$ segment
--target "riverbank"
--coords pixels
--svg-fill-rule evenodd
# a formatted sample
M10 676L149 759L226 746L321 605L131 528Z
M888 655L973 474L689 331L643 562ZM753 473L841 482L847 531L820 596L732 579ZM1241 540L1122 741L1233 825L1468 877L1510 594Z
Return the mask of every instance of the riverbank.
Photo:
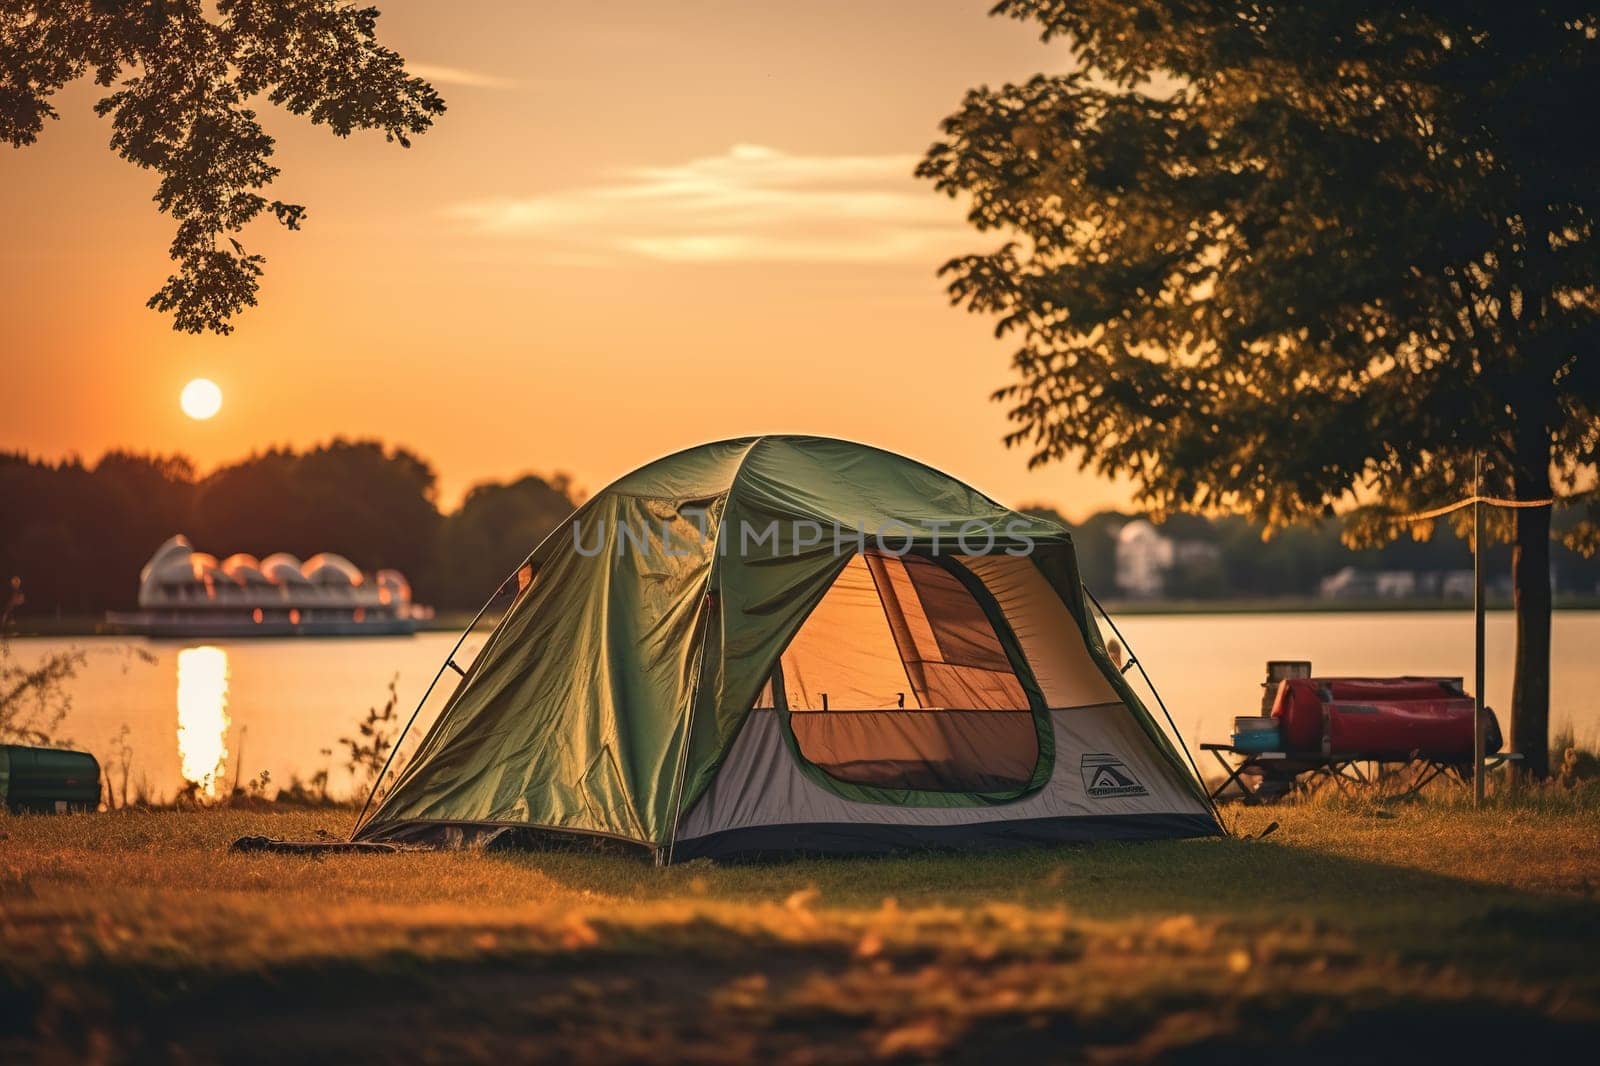
M656 869L633 856L575 852L295 856L228 853L227 842L245 833L304 838L348 832L347 812L250 813L227 811L0 819L0 1060L72 1057L258 1061L412 1058L464 1060L997 1061L1020 1055L1123 1061L1207 1061L1247 1052L1311 1061L1520 1054L1535 1031L1541 1057L1589 1054L1600 1036L1600 795L1548 793L1479 812L1451 800L1406 806L1320 804L1227 812L1240 837L998 853Z
M1438 600L1328 600L1304 597L1191 600L1159 598L1155 599L1103 600L1104 606L1113 616L1222 614L1227 615L1286 614L1325 614L1441 612L1471 612L1471 602ZM22 617L14 618L14 637L66 637L115 635L102 616ZM418 624L418 632L461 632L474 620L474 612L446 611ZM1555 597L1555 610L1578 612L1600 611L1600 596L1562 596ZM1512 605L1509 599L1491 598L1488 609L1493 612L1510 612Z
M69 615L54 617L20 615L12 617L10 637L19 638L42 637L91 637L128 636L106 621L104 615ZM445 612L418 623L416 632L462 632L475 618L475 612ZM298 638L314 640L335 639L366 639L379 638L393 634L374 633L369 635L359 634L344 634ZM178 642L186 638L168 637L153 637L148 639ZM235 635L223 639L259 639L252 637L242 638ZM281 636L270 636L264 639L281 639Z

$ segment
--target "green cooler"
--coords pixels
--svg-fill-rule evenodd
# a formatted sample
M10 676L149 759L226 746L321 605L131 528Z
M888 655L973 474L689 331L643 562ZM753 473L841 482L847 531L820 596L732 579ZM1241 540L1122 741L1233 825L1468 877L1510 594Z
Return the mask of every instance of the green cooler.
M63 813L82 810L93 811L99 807L101 789L99 764L93 756L84 752L0 744L0 802L13 813Z

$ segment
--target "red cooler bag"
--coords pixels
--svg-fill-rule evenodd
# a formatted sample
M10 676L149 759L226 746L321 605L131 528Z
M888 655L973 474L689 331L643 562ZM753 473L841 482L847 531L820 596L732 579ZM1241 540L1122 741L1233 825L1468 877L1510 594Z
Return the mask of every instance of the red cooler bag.
M1473 702L1454 679L1406 678L1380 679L1350 678L1313 678L1282 681L1273 710L1288 750L1308 752L1325 750L1334 753L1357 753L1403 757L1413 752L1442 759L1470 758L1473 750ZM1486 724L1485 751L1498 751L1501 741L1498 725L1491 711Z

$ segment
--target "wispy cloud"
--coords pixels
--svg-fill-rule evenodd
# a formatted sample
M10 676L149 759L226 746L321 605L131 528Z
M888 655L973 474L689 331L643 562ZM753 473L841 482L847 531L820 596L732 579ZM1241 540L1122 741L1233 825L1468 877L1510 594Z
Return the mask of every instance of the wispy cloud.
M534 197L485 199L456 205L449 213L481 232L511 237L531 237L575 248L670 261L871 262L900 260L948 251L963 229L959 210L912 178L915 155L797 155L758 145L736 145L725 153L675 165L636 167L618 172L601 184Z
M490 89L510 89L519 87L520 83L516 80L455 67L422 63L407 63L407 70L411 74L437 84Z

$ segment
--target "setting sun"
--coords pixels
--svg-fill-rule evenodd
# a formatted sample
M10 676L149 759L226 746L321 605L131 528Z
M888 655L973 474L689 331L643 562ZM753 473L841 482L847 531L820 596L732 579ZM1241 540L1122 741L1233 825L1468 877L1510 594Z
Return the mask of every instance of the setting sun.
M185 414L194 420L207 420L217 414L222 404L223 398L222 392L218 385L208 379L199 378L191 381L184 387L180 397L180 405Z

